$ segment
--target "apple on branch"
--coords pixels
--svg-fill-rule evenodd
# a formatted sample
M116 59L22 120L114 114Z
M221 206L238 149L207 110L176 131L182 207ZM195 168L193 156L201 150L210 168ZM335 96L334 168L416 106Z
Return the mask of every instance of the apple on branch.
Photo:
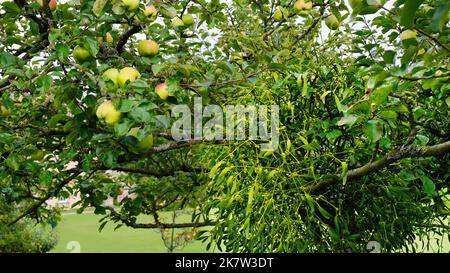
M152 40L141 40L138 45L138 51L141 56L151 56L156 55L159 51L159 44Z
M164 83L160 83L155 87L155 91L162 100L166 100L168 98L169 94L167 89L169 88L165 82Z
M118 76L117 80L120 87L124 87L127 83L128 82L130 82L140 78L140 73L135 69L131 67L126 67L122 69L121 69Z
M158 10L154 7L156 6L151 5L149 6L147 6L144 11L144 14L147 19L148 22L152 22L156 20L158 12Z
M57 6L57 0L50 0L48 3L49 9L52 11L56 10ZM42 7L44 6L43 1L44 0L37 0L37 3Z
M115 68L111 68L107 70L103 73L103 77L104 76L109 79L113 82L116 87L118 84L119 70Z
M334 30L338 29L341 25L341 23L334 14L332 14L325 19L325 23L328 28L332 30Z
M104 119L106 124L111 125L113 125L119 122L121 116L121 112L119 112L111 101L107 100L102 103L97 109L96 114L99 119Z
M190 14L185 14L182 16L182 20L184 24L185 25L190 26L188 25L192 25L196 22L195 21L194 17Z
M138 0L122 0L122 3L125 8L130 11L132 11L138 8L139 4L140 1Z
M91 58L91 55L89 51L83 47L78 45L74 48L73 52L73 56L76 61L80 63L85 61Z

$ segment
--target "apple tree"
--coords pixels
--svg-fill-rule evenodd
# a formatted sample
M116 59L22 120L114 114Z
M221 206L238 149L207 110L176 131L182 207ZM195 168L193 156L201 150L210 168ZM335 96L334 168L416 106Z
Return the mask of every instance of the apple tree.
M226 251L244 252L365 251L368 242L377 241L384 251L412 251L417 238L425 242L430 233L444 234L449 232L450 96L448 1L415 0L409 1L360 1L292 0L216 0L150 1L128 0L30 1L2 1L0 15L0 114L0 200L14 206L19 213L1 219L1 230L11 229L30 218L43 223L56 223L60 212L46 205L49 199L79 195L79 213L88 207L95 207L95 213L103 215L100 228L109 222L134 228L154 229L191 228L197 239L208 241ZM259 141L249 140L230 141L198 139L175 141L170 132L173 106L184 104L192 107L197 96L207 105L279 105L279 145L275 151L262 151ZM162 219L161 211L190 210L192 220L184 223ZM128 189L128 196L121 199L124 188ZM109 198L114 199L113 206L104 202Z

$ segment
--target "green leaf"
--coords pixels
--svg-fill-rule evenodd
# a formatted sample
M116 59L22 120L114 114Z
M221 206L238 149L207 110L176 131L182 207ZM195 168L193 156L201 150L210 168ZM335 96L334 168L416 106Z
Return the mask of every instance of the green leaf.
M16 64L17 57L16 57L12 54L8 52L1 52L0 55L0 69L4 69L10 66L12 66Z
M130 123L128 122L120 122L122 123L115 124L114 128L116 135L121 136L125 136L128 132L130 128Z
M347 181L348 169L348 164L345 162L341 162L342 169L341 178L342 176L343 185L345 185Z
M423 188L425 193L430 196L434 194L435 190L435 185L433 181L427 176L425 175L421 175L420 178L423 184Z
M128 84L128 88L131 89L138 89L142 90L144 89L148 89L151 87L143 80L138 79L138 80L133 81Z
M412 27L414 23L414 19L416 12L421 4L425 1L423 0L409 0L405 2L404 6L400 12L401 17L400 20L400 24L407 28L411 28Z
M332 142L340 136L342 135L342 134L341 130L337 129L336 129L332 130L333 131L327 133L326 136L327 139Z
M372 143L374 143L378 141L382 137L383 133L380 127L381 127L379 121L377 120L368 120L366 126L366 134L371 142Z
M3 9L8 15L8 16L12 17L16 17L21 11L19 7L17 6L15 2L11 1L7 1L3 3L2 2Z
M15 171L18 171L20 167L20 163L21 161L17 155L13 153L8 156L8 157L5 161L6 165L10 168Z
M91 55L95 57L97 54L99 50L98 45L98 41L92 37L86 36L83 40L83 47L87 49L90 53Z
M125 113L129 112L133 109L134 105L135 105L133 101L125 98L121 98L123 99L120 99L119 104L118 111Z
M57 58L61 60L66 58L68 57L70 52L70 48L67 44L63 43L60 43L55 46Z
M391 50L387 50L384 52L383 59L386 64L394 64L394 60L396 53L396 52Z
M448 107L450 107L450 97L447 97L445 101Z
M40 182L44 185L47 186L51 185L52 179L52 173L48 172L49 171L45 171L40 173L39 178Z
M216 63L218 67L225 71L227 71L230 75L234 75L235 74L235 70L234 66L230 63L226 61L217 61Z
M412 181L416 179L415 175L411 171L407 170L402 170L399 174L400 178L405 181Z
M438 7L437 7L432 19L431 23L432 29L435 32L442 31L447 21L449 15L450 9L450 2L446 1L442 1Z
M163 69L165 65L163 64L156 64L152 65L152 71L154 75L156 75Z
M97 0L94 3L93 8L93 12L98 18L103 12L104 8L106 5L108 1L109 0Z
M145 123L150 121L150 115L145 109L138 107L131 110L131 112L129 114L130 118L131 118L136 121L139 122Z
M43 91L45 92L45 91L49 90L50 87L52 83L52 77L48 75L44 75L39 77L36 82L38 87Z

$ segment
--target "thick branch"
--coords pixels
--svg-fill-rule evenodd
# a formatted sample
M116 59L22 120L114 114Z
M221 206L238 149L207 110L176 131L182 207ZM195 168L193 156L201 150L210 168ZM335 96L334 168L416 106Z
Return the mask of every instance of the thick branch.
M104 166L98 170L110 170L123 172L134 173L143 174L153 176L158 178L175 175L175 173L179 171L184 172L202 172L202 168L197 168L187 165L183 165L176 169L152 170L152 169L137 168L121 166L118 166L110 168Z
M438 156L450 153L450 141L448 141L443 143L431 146L407 146L401 147L396 150L391 152L380 159L376 161L367 164L361 167L354 169L348 171L347 176L347 181L354 180L375 172L384 168L388 166L393 163L405 158L414 158L432 156ZM337 183L342 180L342 176L338 174L331 177L321 181L306 188L306 192L315 193L322 189L326 187Z
M135 34L139 32L142 28L140 25L133 25L133 26L122 34L119 38L118 42L116 46L116 49L119 54L123 52L124 47L130 37Z

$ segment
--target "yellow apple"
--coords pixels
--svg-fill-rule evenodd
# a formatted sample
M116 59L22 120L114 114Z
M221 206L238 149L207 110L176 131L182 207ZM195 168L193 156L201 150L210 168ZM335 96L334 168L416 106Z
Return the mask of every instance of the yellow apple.
M294 8L297 12L302 11L308 10L308 11L312 9L313 3L309 1L305 2L304 0L297 0L294 4Z
M48 3L49 9L52 11L56 10L57 6L57 0L50 0ZM43 0L37 0L37 2L42 8L43 6Z
M159 44L152 40L141 40L138 45L138 51L141 56L150 56L155 55L158 53L159 49Z
M155 91L162 100L166 100L168 98L169 94L167 88L167 84L165 83L161 83L157 85L156 84Z
M139 149L145 151L149 150L153 145L153 136L154 135L150 134L146 136L140 141L139 140L138 147Z
M404 31L400 34L400 38L402 41L412 39L416 39L417 37L417 33L415 31L411 30L410 31L409 29Z
M105 101L98 107L96 111L96 115L99 119L104 118L105 118L107 114L111 112L116 111L116 109L112 102L108 100L106 101Z
M119 70L115 68L111 68L107 70L103 73L103 76L107 77L109 79L114 82L115 86L116 85L118 84Z
M182 16L182 20L185 25L191 25L195 23L195 21L193 16L189 14L185 14Z
M118 76L118 80L119 86L124 87L127 83L129 81L133 81L140 78L140 73L135 69L131 67L126 67L122 69L121 69Z
M181 27L184 26L184 22L178 17L174 17L176 18L173 18L171 22L171 26L175 28L177 27Z
M111 45L113 42L113 38L112 36L108 31L105 36L105 40L108 45Z
M131 11L137 9L139 5L139 0L122 0L123 5L125 6L127 10Z
M147 19L148 22L152 22L156 20L158 12L158 10L152 5L148 6L147 6L144 11L144 14Z
M335 30L339 28L341 24L337 18L334 14L332 14L325 19L325 23L328 28L332 30Z
M9 116L11 112L9 109L2 105L1 107L0 105L0 116L5 117Z
M73 55L74 59L78 62L82 62L87 60L90 59L91 55L88 50L84 48L81 46L77 45L74 49L73 51Z
M109 125L113 125L117 123L120 119L121 115L121 112L115 110L106 114L105 119L105 123Z

